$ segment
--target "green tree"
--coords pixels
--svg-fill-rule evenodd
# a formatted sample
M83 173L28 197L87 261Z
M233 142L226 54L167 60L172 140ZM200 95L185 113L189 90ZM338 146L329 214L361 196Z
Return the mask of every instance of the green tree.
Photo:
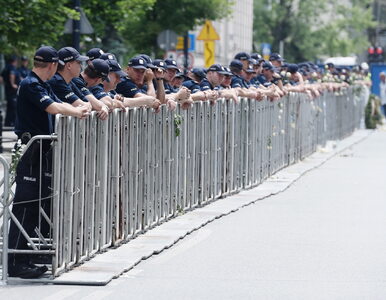
M0 22L0 53L9 54L14 53L18 54L32 51L43 44L54 44L62 34L63 30L63 25L68 17L78 18L77 12L65 6L68 0L36 0L32 1L22 0L0 0L0 18L3 22Z
M127 37L136 52L153 53L160 56L161 52L157 47L156 40L158 33L169 28L179 34L182 34L198 25L203 24L206 19L213 20L221 19L230 13L233 2L225 0L156 0L152 8L146 11L134 19L126 19L120 28L120 31L123 36Z
M280 42L284 42L284 53L287 60L296 61L314 60L320 57L325 56L348 55L362 52L368 45L366 30L374 26L370 3L370 0L351 0L344 5L337 0L304 0L300 1L290 0L254 0L254 44L258 45L263 42L267 42L271 44L274 51L278 52Z

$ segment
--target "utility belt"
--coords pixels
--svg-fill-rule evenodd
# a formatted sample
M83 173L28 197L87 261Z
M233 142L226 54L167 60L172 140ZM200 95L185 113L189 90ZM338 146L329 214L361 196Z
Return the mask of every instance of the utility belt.
M26 163L30 165L36 165L40 160L40 150L43 160L46 156L51 154L51 141L49 140L35 140L24 153L21 159L22 160ZM32 134L29 132L25 132L21 133L17 133L17 134L23 145L25 145L37 134Z

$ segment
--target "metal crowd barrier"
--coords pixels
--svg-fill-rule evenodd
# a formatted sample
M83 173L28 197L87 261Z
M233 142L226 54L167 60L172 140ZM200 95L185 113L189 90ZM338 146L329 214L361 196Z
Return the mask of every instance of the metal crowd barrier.
M53 254L51 279L109 247L116 246L181 213L242 190L254 187L279 170L306 157L315 151L318 145L324 145L327 140L339 140L349 135L359 126L363 111L365 98L358 87L350 87L339 93L327 92L315 100L309 100L305 94L291 94L277 101L240 99L240 104L220 99L213 107L207 102L196 102L190 110L182 110L179 106L175 112L169 112L164 105L157 115L150 109L136 108L125 111L114 111L107 121L102 121L93 114L85 120L61 116L56 117L56 136L54 150L52 223L50 245ZM12 199L5 189L1 202L5 217ZM6 269L7 243L7 235L3 233L3 269ZM4 218L2 233L7 232L7 218ZM5 270L2 279L7 279Z

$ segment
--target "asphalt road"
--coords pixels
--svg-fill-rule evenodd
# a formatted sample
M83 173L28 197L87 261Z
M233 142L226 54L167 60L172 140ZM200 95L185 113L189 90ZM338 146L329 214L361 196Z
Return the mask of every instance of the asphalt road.
M304 176L285 192L256 203L211 223L187 237L169 249L145 261L104 287L32 285L17 285L0 287L0 299L93 299L289 299L368 299L373 300L386 298L386 132L378 131L362 142L330 160L322 166Z

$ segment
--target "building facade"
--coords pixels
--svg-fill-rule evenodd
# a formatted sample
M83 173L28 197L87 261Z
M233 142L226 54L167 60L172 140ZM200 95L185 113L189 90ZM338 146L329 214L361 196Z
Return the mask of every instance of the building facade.
M250 52L252 51L253 36L253 0L239 0L234 2L232 13L228 18L218 21L212 22L213 26L221 39L215 42L215 63L219 63L225 65L229 65L229 63L233 58L236 53L243 51ZM194 66L199 67L204 67L204 42L196 40L195 51L192 52L194 59ZM197 36L201 30L201 26L197 30L189 32Z

